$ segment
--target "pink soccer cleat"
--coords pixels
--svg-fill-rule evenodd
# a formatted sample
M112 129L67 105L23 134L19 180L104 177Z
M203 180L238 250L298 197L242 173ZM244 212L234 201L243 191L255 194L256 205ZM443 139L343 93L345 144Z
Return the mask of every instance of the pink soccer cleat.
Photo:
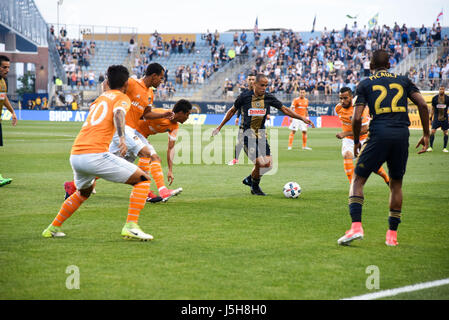
M388 230L386 235L386 239L385 244L388 246L396 246L398 245L397 236L397 231L389 230Z
M350 230L346 231L345 235L338 239L338 241L337 241L339 245L348 245L354 240L362 240L364 235L364 233L361 222L354 222L352 225Z

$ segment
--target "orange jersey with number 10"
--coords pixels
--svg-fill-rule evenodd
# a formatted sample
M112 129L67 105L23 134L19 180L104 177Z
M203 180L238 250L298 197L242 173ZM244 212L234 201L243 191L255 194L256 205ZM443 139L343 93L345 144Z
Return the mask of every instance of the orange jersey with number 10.
M81 154L100 153L107 152L114 133L116 129L114 123L114 114L116 110L123 110L125 113L129 110L131 101L128 96L118 90L110 90L105 92L97 98L91 106L87 118L72 147L71 154Z
M301 98L297 97L299 98L294 99L292 103L292 105L294 108L294 112L301 116L305 117L307 116L308 100L307 98Z
M353 105L345 109L341 104L338 104L335 108L335 112L339 117L342 124L342 128L343 132L352 132L352 120L354 109ZM369 114L369 109L365 108L362 114L362 126L368 125L370 121ZM364 134L365 135L360 135L359 139L362 140L366 139L368 135ZM353 136L349 136L346 138L353 139Z
M146 107L153 104L154 96L153 90L151 88L147 88L142 79L137 80L133 78L129 78L128 84L128 88L126 94L130 98L131 102L131 106L129 110L126 115L126 125L132 127L133 129L137 129L139 121L143 115Z

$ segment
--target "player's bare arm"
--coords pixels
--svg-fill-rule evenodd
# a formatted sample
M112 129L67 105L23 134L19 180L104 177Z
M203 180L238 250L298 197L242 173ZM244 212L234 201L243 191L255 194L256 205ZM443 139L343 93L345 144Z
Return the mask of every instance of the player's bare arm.
M351 131L343 131L338 133L337 132L336 136L338 139L342 139L346 137L353 136L353 132ZM360 135L364 135L364 134L368 133L368 125L363 125L361 130Z
M7 96L5 98L4 106L11 112L12 116L12 125L15 126L16 126L17 122L17 117L15 111L10 103L10 102Z
M418 155L419 154L426 152L429 146L429 139L430 135L429 126L429 114L427 104L424 99L422 95L418 92L414 92L409 96L412 101L418 108L419 114L421 121L423 129L423 135L418 142L416 149L422 144L422 148L418 151Z
M122 110L116 110L114 114L114 124L116 128L117 134L119 137L119 144L120 152L121 156L125 156L127 151L127 147L125 141L125 112Z
M174 150L175 142L175 141L169 138L167 152L167 160L168 168L167 179L170 185L172 184L174 180L173 169L173 164L174 154L175 148Z
M223 126L234 116L237 111L237 110L233 105L227 112L224 118L220 124L217 128L213 130L212 135L213 136L217 135L220 131Z
M315 127L312 121L296 113L290 109L284 106L280 109L285 115L286 115L296 119L302 120L303 122L312 126L312 128L316 128Z
M352 130L354 142L354 156L358 156L361 146L361 144L359 140L361 134L362 120L362 116L365 106L366 105L360 104L354 106L354 112L352 120Z
M151 106L147 106L142 117L143 120L147 120L165 118L171 120L173 119L174 115L175 114L171 111L169 111L162 113L153 112Z

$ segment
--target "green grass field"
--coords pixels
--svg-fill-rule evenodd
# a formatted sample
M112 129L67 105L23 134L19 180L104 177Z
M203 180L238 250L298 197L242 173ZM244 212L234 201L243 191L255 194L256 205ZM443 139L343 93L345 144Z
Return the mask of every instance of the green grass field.
M63 182L72 178L69 155L73 140L82 123L66 123L21 121L14 129L9 122L3 122L4 147L0 148L0 173L13 179L12 184L0 188L0 299L216 299L223 300L244 299L259 300L340 299L377 291L367 289L367 266L378 266L380 276L379 291L449 277L449 155L442 153L442 138L440 130L435 140L434 152L417 156L414 147L420 135L418 131L411 132L409 161L404 183L403 219L398 232L399 247L390 248L384 244L387 227L389 191L382 179L374 174L365 186L365 202L363 216L365 239L347 247L337 246L337 240L350 226L347 202L349 184L343 170L340 141L335 138L336 129L310 129L309 144L314 151L299 151L300 137L296 135L294 151L287 151L288 128L279 128L278 166L276 174L263 177L261 187L270 196L254 197L240 181L253 169L248 163L229 167L223 151L221 164L177 164L174 170L176 187L183 187L184 193L164 204L148 204L142 212L139 223L143 229L156 238L151 242L124 241L119 235L126 218L130 186L98 180L96 193L62 226L68 237L61 239L45 239L40 234L55 217L63 201ZM393 299L449 299L448 285L398 296ZM297 181L304 189L299 199L285 199L281 189L287 181ZM66 289L67 266L79 267L80 289ZM164 162L167 139L165 134L150 139ZM183 127L193 133L192 125Z

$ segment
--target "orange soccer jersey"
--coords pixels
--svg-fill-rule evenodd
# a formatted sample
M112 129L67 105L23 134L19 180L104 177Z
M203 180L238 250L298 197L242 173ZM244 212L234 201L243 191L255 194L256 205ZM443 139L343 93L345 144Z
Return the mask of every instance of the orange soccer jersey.
M116 129L114 123L113 117L114 113L117 109L121 109L126 113L130 107L130 100L127 95L117 90L110 90L105 92L97 98L91 106L87 118L72 147L71 154L79 154L100 153L107 152L114 133Z
M305 117L307 116L308 100L307 98L301 98L297 97L299 98L294 99L292 103L293 108L294 106L294 111L301 116Z
M152 105L154 98L154 94L152 89L146 87L142 79L137 80L130 77L128 83L128 88L126 93L131 101L131 106L129 110L126 115L126 124L134 129L137 129L138 123L142 116L147 106Z
M164 118L158 118L160 119L139 120L138 124L137 131L147 138L150 135L155 135L153 134L168 132L171 139L176 139L176 134L179 126L178 123L174 123L168 119ZM158 108L154 108L156 109L152 109L153 112L162 113L166 112L169 110Z
M340 104L338 104L335 108L335 112L339 117L342 124L342 128L343 132L352 132L352 118L354 110L354 107L352 106L345 108ZM362 115L362 126L367 125L368 125L369 121L370 121L368 108L365 108ZM361 135L359 139L363 140L367 138L367 134L363 134L365 135ZM353 139L353 136L349 136L346 138Z

